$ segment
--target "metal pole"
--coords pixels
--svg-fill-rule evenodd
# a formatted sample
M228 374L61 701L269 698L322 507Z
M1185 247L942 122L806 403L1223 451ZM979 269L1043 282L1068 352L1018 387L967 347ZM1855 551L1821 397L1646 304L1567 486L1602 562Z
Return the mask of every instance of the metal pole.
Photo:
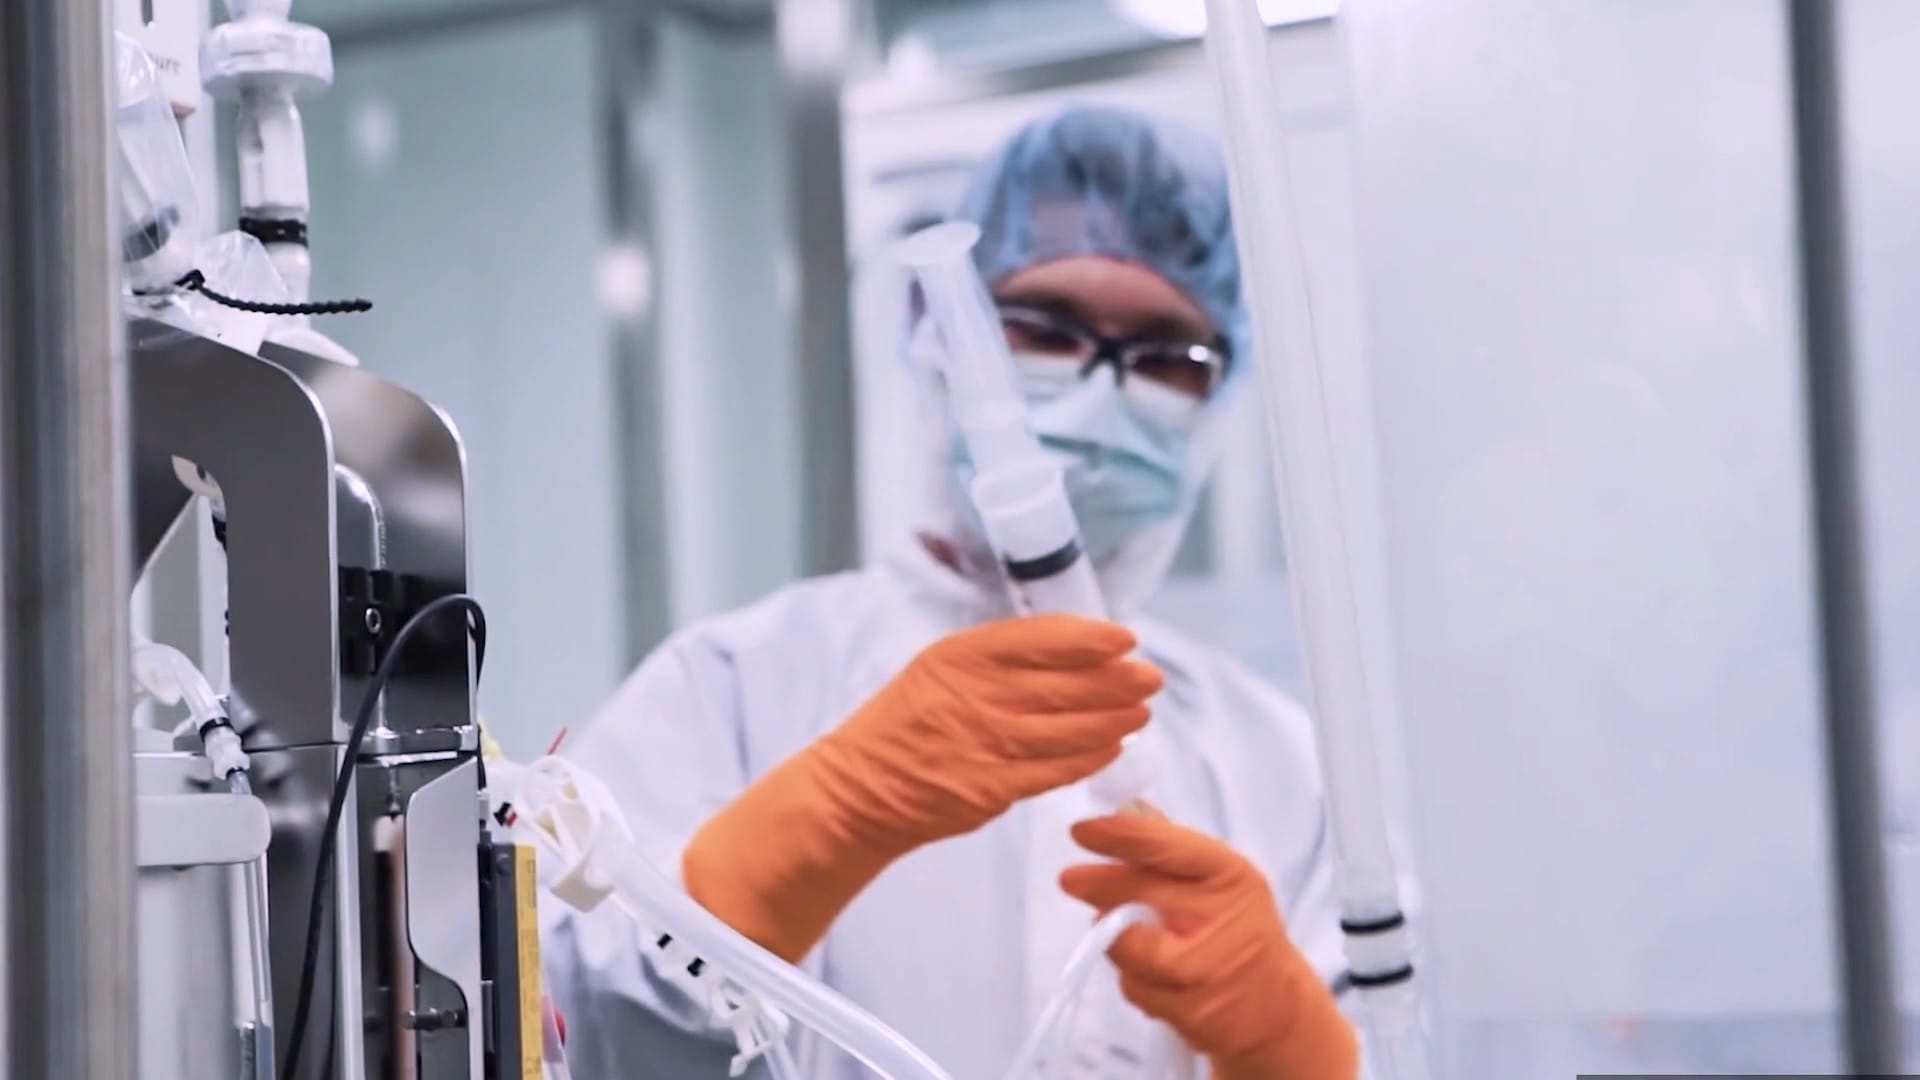
M5 704L0 747L0 812L4 812L4 976L5 1073L8 1077L121 1080L137 1075L135 1037L131 754L126 686L130 546L126 444L128 425L110 211L108 42L103 4L81 0L6 0L0 4L0 355L0 700Z
M1880 823L1870 629L1857 454L1835 16L1833 0L1790 0L1789 8L1807 416L1825 718L1838 925L1850 1071L1858 1076L1898 1073L1900 1061Z
M786 230L794 283L801 449L804 573L819 574L851 568L859 557L857 501L855 495L855 425L841 129L841 80L851 54L854 15L849 0L775 0L775 30L783 99L789 198Z

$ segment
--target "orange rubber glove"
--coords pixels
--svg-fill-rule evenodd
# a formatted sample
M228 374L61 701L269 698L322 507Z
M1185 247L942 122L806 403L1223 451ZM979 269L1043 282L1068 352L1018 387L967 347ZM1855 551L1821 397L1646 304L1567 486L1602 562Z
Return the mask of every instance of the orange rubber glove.
M1245 857L1214 838L1174 825L1158 815L1122 814L1077 823L1072 836L1085 849L1119 861L1070 867L1060 877L1064 891L1104 913L1127 903L1144 903L1160 914L1162 926L1136 925L1121 933L1109 951L1126 998L1148 1015L1173 1027L1192 1049L1209 1057L1213 1080L1352 1080L1357 1076L1359 1052L1355 1033L1315 971L1289 940L1267 881Z
M891 862L924 843L973 831L1007 810L1014 802L1088 777L1118 758L1121 738L1146 724L1146 701L1163 683L1157 668L1126 656L1136 647L1132 633L1116 625L1063 615L1004 620L955 633L928 647L838 727L766 773L698 830L682 857L683 880L692 897L743 934L792 962L816 945L840 911Z

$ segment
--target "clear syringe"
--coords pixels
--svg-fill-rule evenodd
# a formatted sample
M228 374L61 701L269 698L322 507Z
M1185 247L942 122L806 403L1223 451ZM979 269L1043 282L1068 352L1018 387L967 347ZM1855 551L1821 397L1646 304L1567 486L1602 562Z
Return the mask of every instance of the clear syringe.
M918 231L897 246L896 257L915 272L943 346L943 373L952 415L974 467L969 493L994 552L1002 561L1023 613L1068 613L1094 618L1107 618L1107 606L1092 565L1082 549L1078 525L1068 501L1063 469L1033 435L1000 320L970 255L981 234L972 223L950 222Z
M970 254L981 235L977 225L951 221L920 230L897 245L893 255L915 273L942 343L943 373L952 416L975 469L968 492L990 545L1002 564L1019 609L1024 614L1059 613L1105 620L1110 614L1092 562L1083 550L1078 524L1068 499L1063 467L1034 436L999 316ZM1109 810L1139 805L1151 787L1151 771L1133 746L1119 760L1088 781L1090 795Z

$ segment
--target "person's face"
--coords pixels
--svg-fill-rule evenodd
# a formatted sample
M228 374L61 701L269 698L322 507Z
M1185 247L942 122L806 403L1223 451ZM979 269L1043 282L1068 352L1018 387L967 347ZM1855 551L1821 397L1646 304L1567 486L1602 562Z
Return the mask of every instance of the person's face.
M1090 254L1062 257L1020 269L997 282L991 292L1002 309L1010 347L1021 354L1061 354L1065 360L1095 348L1086 341L1071 341L1073 330L1082 330L1112 341L1151 343L1152 347L1131 350L1129 356L1142 361L1135 373L1203 402L1217 386L1219 370L1208 381L1203 365L1187 362L1191 347L1211 347L1219 333L1201 309L1168 281L1147 267L1122 259ZM1038 319L1011 317L1015 312L1032 312Z

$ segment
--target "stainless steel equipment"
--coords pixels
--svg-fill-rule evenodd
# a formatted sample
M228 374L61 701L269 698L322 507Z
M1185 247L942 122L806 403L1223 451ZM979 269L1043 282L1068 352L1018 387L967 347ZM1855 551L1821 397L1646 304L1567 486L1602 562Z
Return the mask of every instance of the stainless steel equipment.
M303 954L309 946L309 906L328 802L355 714L401 628L428 602L469 592L464 452L451 421L417 396L366 371L268 344L257 357L157 321L131 325L137 553L143 561L183 514L198 508L176 476L176 457L211 476L221 494L217 529L226 548L232 713L254 759L254 790L271 811L269 874L276 1042L284 1049L290 1041ZM522 1048L536 980L516 978L522 935L533 931L487 821L473 694L478 664L463 621L450 614L423 624L395 670L352 768L352 786L330 867L320 966L300 1064L287 1080L517 1080L538 1076L537 1046Z

